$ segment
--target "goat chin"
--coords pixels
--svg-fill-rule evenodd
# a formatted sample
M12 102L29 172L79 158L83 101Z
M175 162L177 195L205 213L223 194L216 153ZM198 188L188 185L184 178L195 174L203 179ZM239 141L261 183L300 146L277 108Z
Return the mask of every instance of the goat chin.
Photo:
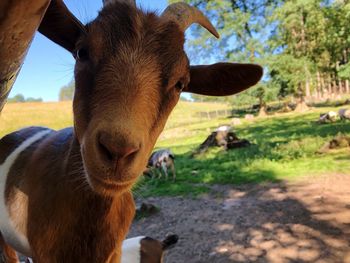
M104 181L98 178L91 176L87 176L87 179L90 186L93 191L103 196L106 196L115 197L123 194L131 189L136 180L126 181L121 182L115 181Z

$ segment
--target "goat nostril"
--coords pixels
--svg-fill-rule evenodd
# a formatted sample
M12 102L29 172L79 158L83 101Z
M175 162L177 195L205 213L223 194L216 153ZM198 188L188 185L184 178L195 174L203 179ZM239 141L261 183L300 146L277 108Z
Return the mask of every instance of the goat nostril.
M116 139L106 133L102 133L98 138L98 143L100 152L104 158L105 158L109 161L114 161L130 157L140 150L140 146L135 146L131 143L125 143L124 141L120 142Z
M111 160L115 159L114 155L103 143L99 142L100 151L102 155L106 157L109 161L113 161Z
M118 148L117 155L116 157L119 159L120 159L124 158L129 157L138 151L139 149L135 147L120 147L122 148Z

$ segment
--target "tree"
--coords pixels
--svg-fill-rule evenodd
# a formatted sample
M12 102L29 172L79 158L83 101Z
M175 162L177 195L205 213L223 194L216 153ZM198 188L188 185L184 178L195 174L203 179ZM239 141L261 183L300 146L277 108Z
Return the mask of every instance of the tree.
M215 25L221 35L221 40L217 41L204 30L196 28L191 31L189 44L190 56L195 63L205 63L212 62L214 57L223 60L228 60L240 62L252 62L262 64L266 70L264 78L267 92L272 86L275 95L282 99L292 96L296 98L299 105L298 109L306 109L305 101L316 98L320 99L335 94L350 93L349 79L350 33L348 22L350 18L350 4L348 0L233 0L186 0L186 2L199 8ZM239 102L238 98L250 102L252 96L259 100L259 93L248 90L240 95L231 97L231 101ZM177 0L169 0L174 3Z
M259 86L255 91L255 96L258 98L259 102L259 112L258 116L262 117L267 115L267 112L265 100L265 89L261 86Z
M263 64L264 57L266 52L268 36L271 34L272 27L266 26L269 22L267 18L271 15L271 11L279 4L283 2L282 0L261 0L257 1L253 0L213 0L209 1L203 0L186 0L186 2L200 9L213 23L218 30L221 36L220 42L210 36L210 33L198 27L191 31L191 39L188 43L189 54L192 62L197 63L209 63L214 59L239 62L246 62ZM239 105L256 102L256 97L249 90L238 95L223 99L235 105ZM211 99L199 97L195 95L192 98L200 100L209 100ZM170 0L169 2L178 2L175 0Z
M41 102L43 101L42 98L33 98L31 97L25 98L24 95L20 94L18 94L13 97L8 99L7 101L10 103L16 103L33 102Z
M280 61L279 66L276 62L274 70L280 71L278 73L284 75L284 79L291 86L289 90L299 98L299 105L304 102L304 97L315 97L319 98L328 94L338 94L349 91L348 74L347 79L342 80L339 75L341 65L347 63L349 54L347 51L350 43L348 37L350 33L347 23L350 13L350 9L346 1L303 0L288 1L274 10L271 20L278 23L276 33L271 39L272 52L274 53L275 61ZM289 62L295 64L294 70L289 72L296 77L285 78L287 72L282 72L286 67L283 63ZM291 78L295 80L290 81ZM295 81L297 77L299 80Z
M214 0L210 1L202 0L186 0L186 2L200 9L213 22L220 33L221 37L220 42L209 35L211 34L203 30L196 29L192 31L193 39L190 43L190 50L195 51L193 58L196 63L203 61L197 57L205 57L197 55L207 51L211 56L206 56L209 60L213 58L213 54L220 59L227 59L241 62L246 61L255 62L264 52L264 41L270 30L266 26L267 21L266 17L270 16L270 10L281 2L281 0ZM177 0L171 0L168 2L177 2Z
M74 94L75 84L74 80L73 80L66 85L61 88L59 92L59 101L69 101L73 99Z
M38 98L28 97L26 100L26 102L43 102L43 99L42 98Z
M23 94L18 94L13 97L8 99L8 102L13 103L21 103L25 102L25 96L24 98Z

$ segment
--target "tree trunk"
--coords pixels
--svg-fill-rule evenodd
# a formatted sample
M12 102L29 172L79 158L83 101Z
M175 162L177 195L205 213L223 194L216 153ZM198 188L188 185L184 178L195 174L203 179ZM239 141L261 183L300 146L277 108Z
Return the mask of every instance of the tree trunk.
M320 75L320 80L321 94L322 98L325 98L326 94L326 90L325 85L324 75Z
M310 82L308 78L305 83L305 94L306 98L309 98L311 96L310 87Z
M305 112L309 110L309 108L304 99L305 98L299 98L295 109L294 111L297 112Z
M316 97L318 101L322 99L323 95L323 91L322 90L323 88L321 75L319 71L317 71L316 76Z
M339 92L337 88L338 88L337 85L335 78L332 80L332 92L333 90L332 95L332 97L333 99L337 97L337 94L339 94Z
M304 94L300 83L299 85L297 95L298 96L297 103L295 110L295 112L304 112L308 110L309 110L309 108L306 103Z
M330 75L328 75L328 82L327 80L328 84L327 82L328 86L327 84L328 88L328 98L332 98L333 94L332 80Z
M6 100L20 70L30 44L50 2L50 0L1 0L0 3L0 81L0 113L6 101Z
M267 116L267 110L266 105L262 105L260 108L258 115L258 117L263 117Z
M339 79L338 80L337 84L338 82L338 92L339 96L340 94L344 94L345 93L345 89L343 85L343 81Z

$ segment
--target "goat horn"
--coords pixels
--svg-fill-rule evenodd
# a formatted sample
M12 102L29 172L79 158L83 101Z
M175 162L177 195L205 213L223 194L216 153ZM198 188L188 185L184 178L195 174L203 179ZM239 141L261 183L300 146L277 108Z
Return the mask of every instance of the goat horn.
M101 0L103 1L103 5L105 6L112 3L117 2L122 2L132 4L130 5L136 6L136 1L134 0Z
M194 23L198 23L205 28L218 39L220 37L218 33L214 27L208 19L200 10L185 3L175 3L170 5L169 5L163 13L162 16L170 20L176 21L179 25L182 30L184 31L190 26Z

